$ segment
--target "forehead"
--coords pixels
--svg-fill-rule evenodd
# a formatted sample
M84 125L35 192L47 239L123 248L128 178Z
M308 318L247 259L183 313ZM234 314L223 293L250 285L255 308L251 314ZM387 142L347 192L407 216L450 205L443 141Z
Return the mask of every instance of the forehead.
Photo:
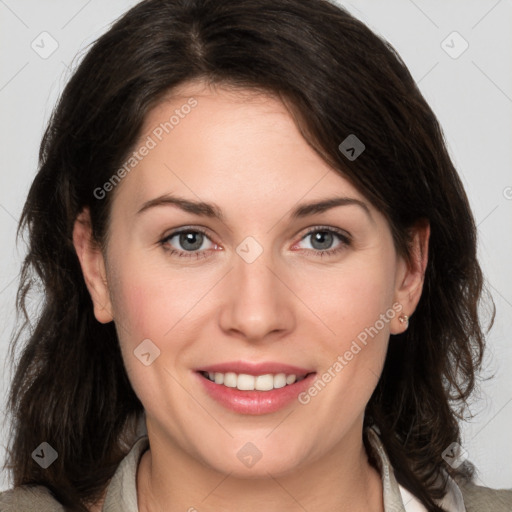
M326 193L335 191L362 199L362 195L337 171L331 168L304 139L285 105L277 97L257 91L206 86L202 83L191 83L174 90L147 114L135 151L143 154L122 184L133 201L138 204L165 193L176 192L195 199L210 200L217 203L223 202L250 205L294 204L306 195L310 199L325 197Z

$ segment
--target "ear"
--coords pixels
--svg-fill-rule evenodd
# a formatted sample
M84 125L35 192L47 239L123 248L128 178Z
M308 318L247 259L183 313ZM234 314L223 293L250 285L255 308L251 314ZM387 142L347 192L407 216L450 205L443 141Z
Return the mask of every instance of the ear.
M410 230L410 258L408 259L399 256L395 286L395 302L399 303L402 307L399 313L391 322L391 334L398 334L404 332L408 326L408 320L414 312L420 299L423 288L425 273L428 260L428 249L430 234L430 223L425 219L417 222Z
M102 323L107 323L113 320L112 304L111 303L109 289L106 277L106 267L103 255L99 246L92 236L92 228L90 218L90 213L88 208L84 208L75 221L73 232L73 243L81 266L84 279L93 303L95 316L98 321Z

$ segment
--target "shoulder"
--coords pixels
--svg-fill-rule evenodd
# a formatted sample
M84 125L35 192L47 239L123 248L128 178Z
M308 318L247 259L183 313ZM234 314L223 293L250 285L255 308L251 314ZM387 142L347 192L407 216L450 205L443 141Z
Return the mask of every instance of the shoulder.
M0 510L3 512L65 512L63 506L53 497L48 488L39 485L33 486L24 485L0 493Z
M100 501L92 505L88 505L90 512L99 512L104 508L110 510L125 510L118 506L117 498L137 503L136 492L136 480L137 464L142 454L149 445L148 435L139 438L119 465L113 477L107 486ZM0 493L0 512L66 512L64 506L54 497L49 489L43 485L21 485ZM109 504L105 507L106 497L109 490L111 496Z
M470 481L462 479L457 479L457 484L463 496L465 506L467 512L512 512L512 489L494 489L477 485Z

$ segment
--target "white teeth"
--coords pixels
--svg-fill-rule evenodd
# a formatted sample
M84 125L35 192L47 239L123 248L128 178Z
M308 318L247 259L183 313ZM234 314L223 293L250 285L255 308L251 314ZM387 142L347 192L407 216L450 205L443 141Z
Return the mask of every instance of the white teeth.
M233 372L222 373L218 372L202 372L203 375L217 384L223 385L241 390L250 390L267 391L284 387L304 379L305 376L298 377L294 374L287 375L283 373L275 374L268 374L256 376L245 374L237 374Z
M253 376L245 374L240 374L237 379L236 386L239 390L254 390L255 384L255 379Z
M287 385L286 376L283 372L279 374L275 375L273 379L273 387L276 388L281 388Z
M223 384L228 387L233 387L231 388L237 387L237 376L234 372L229 372L224 374L224 380Z
M293 375L290 375L286 376L286 384L291 384L295 382L296 378L296 376L292 374Z

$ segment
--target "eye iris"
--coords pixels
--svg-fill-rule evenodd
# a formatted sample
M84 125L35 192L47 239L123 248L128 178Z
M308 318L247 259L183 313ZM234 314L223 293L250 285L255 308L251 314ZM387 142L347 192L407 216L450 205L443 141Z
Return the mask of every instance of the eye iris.
M186 250L192 251L200 248L202 244L203 240L203 234L198 232L186 232L184 233L180 233L179 240L181 246ZM192 244L192 247L186 247L188 243Z
M332 245L333 239L333 234L327 231L319 231L313 234L311 243L314 248L320 250L324 250L328 249ZM320 247L316 247L315 245L318 241L320 243Z
M183 232L179 234L179 244L187 251L194 251L200 249L202 244L204 235L200 232L191 231L187 232ZM318 250L325 250L331 248L333 241L333 233L326 231L318 231L313 234L311 243L314 248Z

